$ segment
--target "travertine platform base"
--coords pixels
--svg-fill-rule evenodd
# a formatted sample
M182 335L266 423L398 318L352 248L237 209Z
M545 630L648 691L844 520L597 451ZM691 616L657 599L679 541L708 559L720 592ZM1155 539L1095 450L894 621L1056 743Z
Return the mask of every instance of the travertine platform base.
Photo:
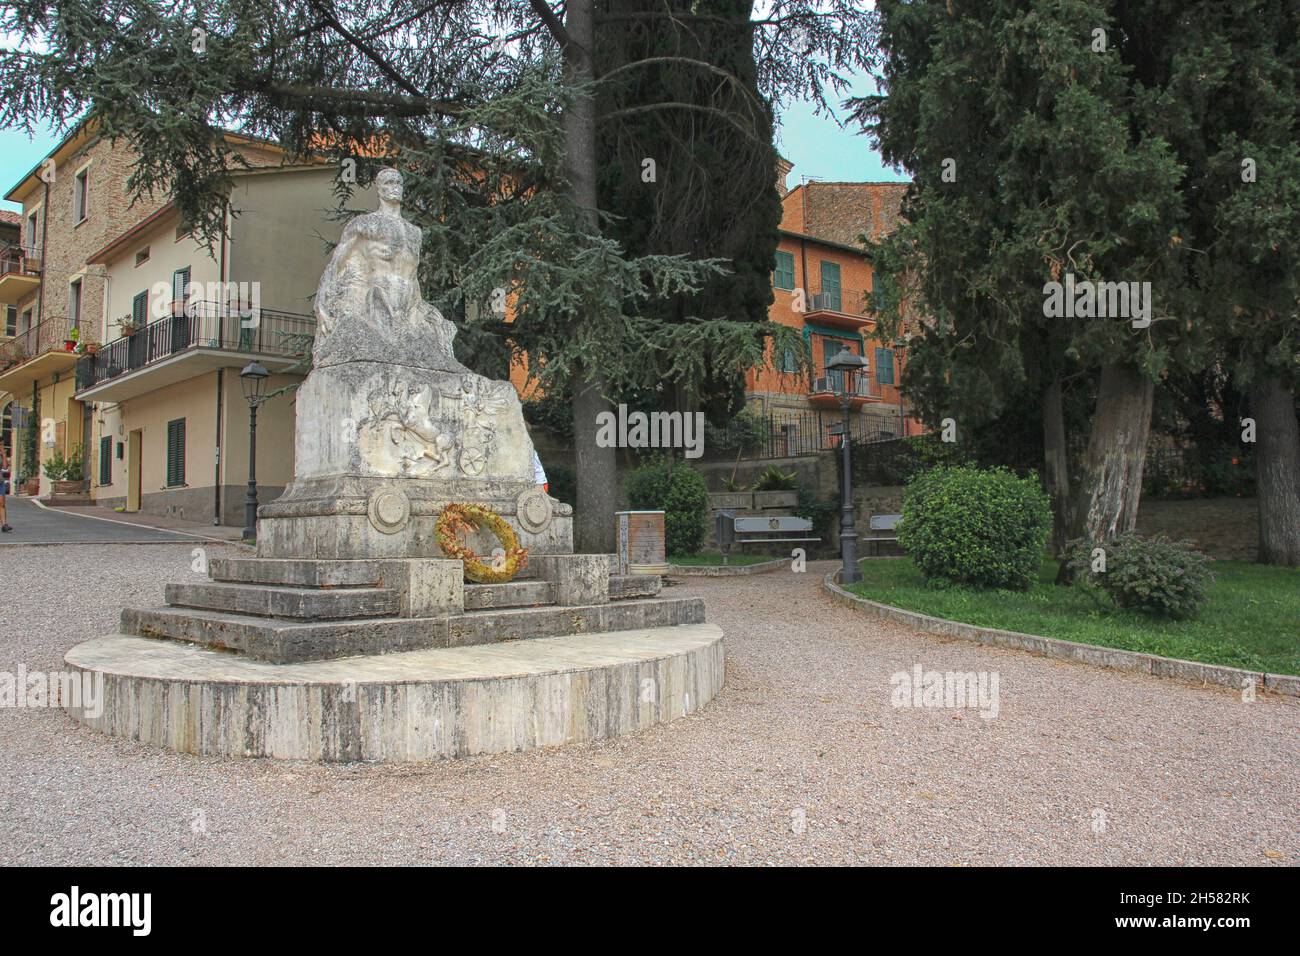
M722 632L713 624L690 625L537 639L500 644L278 665L181 643L118 635L85 641L64 656L69 668L103 675L103 712L96 716L68 707L72 717L96 731L199 755L254 756L304 760L401 762L528 749L603 739L633 732L689 714L708 703L722 686L724 667Z

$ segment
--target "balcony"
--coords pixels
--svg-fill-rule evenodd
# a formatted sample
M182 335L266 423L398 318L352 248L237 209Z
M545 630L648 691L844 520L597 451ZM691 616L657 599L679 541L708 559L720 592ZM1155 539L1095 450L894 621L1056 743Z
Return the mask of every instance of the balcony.
M842 289L838 291L825 291L812 294L805 315L806 320L837 328L855 332L862 330L875 321L870 306L870 294L862 291Z
M29 393L34 383L55 373L65 371L74 367L79 357L70 343L70 335L76 324L63 316L47 319L28 330L22 331L0 346L0 391L22 396ZM93 335L83 326L78 333L87 342L93 341Z
M40 283L41 260L39 248L10 243L0 250L0 305L15 305L23 298L36 290Z
M839 408L841 404L841 395L843 388L844 371L829 370L822 369L814 376L812 386L807 396L810 404L819 408ZM850 400L850 406L856 408L868 403L883 401L880 385L870 373L861 373L852 375L852 396Z
M271 371L282 371L302 361L316 322L311 316L261 308L256 327L245 327L251 320L241 318L234 306L211 302L191 302L175 310L178 314L158 320L102 346L95 355L84 358L77 371L77 396L78 400L119 402L217 369L244 365L255 358Z

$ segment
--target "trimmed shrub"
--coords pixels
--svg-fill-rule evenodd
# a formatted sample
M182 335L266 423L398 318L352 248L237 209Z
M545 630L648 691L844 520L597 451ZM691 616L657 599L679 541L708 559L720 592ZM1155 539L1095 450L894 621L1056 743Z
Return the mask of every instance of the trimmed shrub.
M1175 542L1162 535L1147 539L1134 534L1127 534L1100 545L1072 542L1069 562L1082 579L1103 589L1119 607L1179 621L1193 616L1207 597L1207 589L1215 578L1208 566L1211 559L1185 542ZM1093 570L1095 546L1104 551L1105 570Z
M698 552L704 540L708 507L707 485L703 476L686 465L661 459L633 470L625 481L625 490L631 509L665 510L665 543L668 555L691 555Z
M1027 589L1037 576L1051 524L1050 500L1034 479L1020 479L1004 468L985 470L970 466L952 467L939 466L916 474L905 489L903 500L903 518L899 528L899 543L928 580L986 588Z

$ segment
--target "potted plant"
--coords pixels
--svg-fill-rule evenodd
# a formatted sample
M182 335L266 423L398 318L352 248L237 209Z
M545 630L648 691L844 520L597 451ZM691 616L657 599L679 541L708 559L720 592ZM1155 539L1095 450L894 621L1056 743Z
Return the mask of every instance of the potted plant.
M798 503L797 476L795 472L784 473L776 465L770 465L756 480L753 485L755 509L781 508L786 509L795 507Z
M79 338L79 328L73 327L68 334L67 339L65 339L65 350L70 352L77 349Z
M42 470L52 483L54 495L75 495L84 492L84 477L82 465L83 446L79 444L73 448L70 455L64 456L62 450L56 449L52 456L42 465Z
M123 337L129 337L135 334L139 329L139 325L131 316L117 320L117 324Z

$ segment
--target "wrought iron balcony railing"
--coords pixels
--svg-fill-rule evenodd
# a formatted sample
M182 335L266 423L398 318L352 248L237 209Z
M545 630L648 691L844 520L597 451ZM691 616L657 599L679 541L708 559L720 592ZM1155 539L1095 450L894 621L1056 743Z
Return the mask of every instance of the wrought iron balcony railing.
M84 369L79 368L77 386L79 390L146 367L183 352L199 349L212 349L291 358L305 356L316 322L311 316L262 308L254 317L240 314L237 308L221 303L199 301L187 303L179 314L156 320L100 347L97 354L84 360Z
M0 346L0 371L50 351L74 351L69 346L72 330L79 327L73 321L65 317L51 317L24 331L20 331L11 339ZM96 337L84 327L78 329L79 341L93 341Z

